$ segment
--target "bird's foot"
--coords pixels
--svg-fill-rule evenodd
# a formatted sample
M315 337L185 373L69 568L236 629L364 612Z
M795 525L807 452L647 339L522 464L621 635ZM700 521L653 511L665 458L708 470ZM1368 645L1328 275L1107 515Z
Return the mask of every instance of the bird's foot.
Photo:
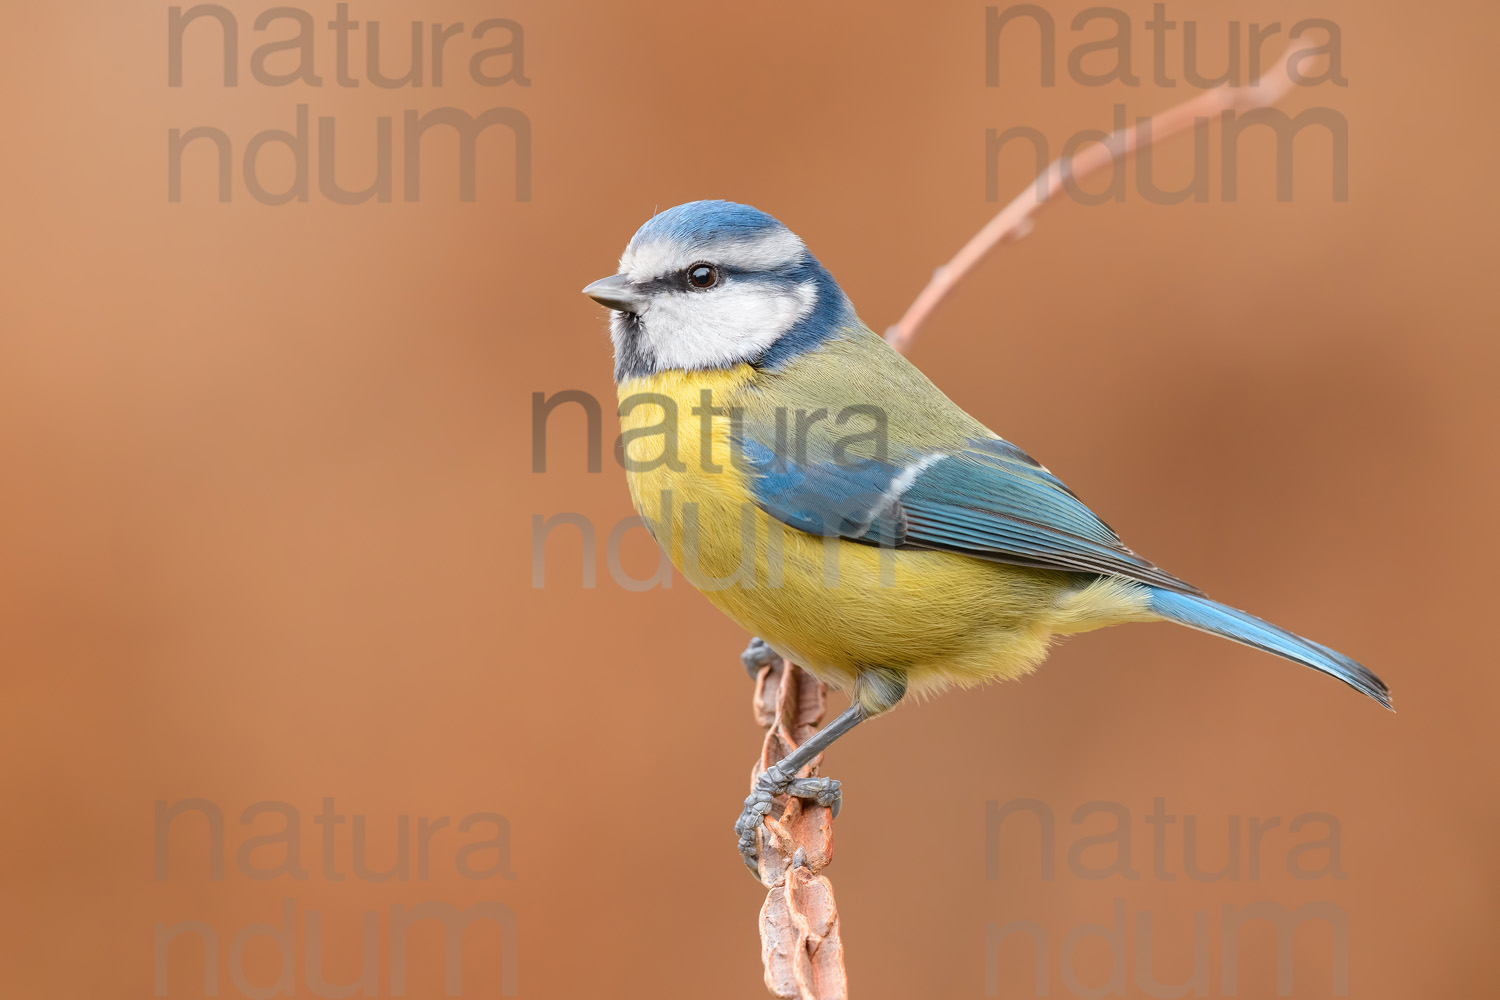
M740 656L742 664L752 680L757 679L761 668L772 662L778 656L762 638L754 637L750 642L747 648Z
M795 779L788 788L788 794L798 798L816 801L818 805L831 809L831 818L837 818L842 806L842 794L840 780L824 777Z
M836 818L841 808L842 800L841 784L837 779L823 777L809 778L792 778L779 764L773 766L759 776L751 793L745 800L744 808L734 826L738 839L738 846L746 865L753 872L758 872L758 833L764 819L770 812L775 798L783 794L810 800L830 809L832 816Z

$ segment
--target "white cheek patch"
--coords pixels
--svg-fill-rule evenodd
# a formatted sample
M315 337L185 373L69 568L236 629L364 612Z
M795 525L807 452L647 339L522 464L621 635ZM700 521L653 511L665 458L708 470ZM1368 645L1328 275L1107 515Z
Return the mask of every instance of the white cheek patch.
M741 279L703 292L673 292L656 295L641 316L644 338L658 369L698 370L725 367L757 358L815 308L818 293L815 284L809 281L792 287Z
M668 240L659 240L627 247L620 260L619 271L637 281L647 281L684 270L692 264L703 261L731 270L760 271L774 270L794 264L805 255L805 246L798 236L786 229L779 229L747 238L718 242L709 249Z

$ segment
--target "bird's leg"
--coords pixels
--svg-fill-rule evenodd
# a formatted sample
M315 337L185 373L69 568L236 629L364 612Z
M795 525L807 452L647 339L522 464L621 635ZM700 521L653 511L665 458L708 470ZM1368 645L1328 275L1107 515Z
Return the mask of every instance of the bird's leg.
M797 774L843 735L866 719L895 707L906 691L905 673L885 668L862 671L856 682L851 706L759 776L735 825L739 849L746 864L752 871L758 871L758 830L777 796L787 794L814 800L831 810L834 817L838 815L842 800L840 781L830 778L796 778ZM753 644L745 653L746 665L756 648Z
M829 778L796 779L795 775L843 735L867 717L863 707L855 703L758 777L751 793L745 800L744 809L735 823L739 849L748 867L755 871L758 853L757 832L762 820L770 812L774 797L789 793L805 798L814 798L822 805L831 807L835 817L842 802L839 781Z

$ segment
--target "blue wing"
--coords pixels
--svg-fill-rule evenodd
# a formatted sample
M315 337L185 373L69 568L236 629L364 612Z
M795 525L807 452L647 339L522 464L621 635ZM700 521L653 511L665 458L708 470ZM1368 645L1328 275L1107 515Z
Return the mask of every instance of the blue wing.
M789 459L746 437L742 442L751 490L759 506L776 519L809 533L901 548L951 551L987 560L1037 568L1123 576L1181 593L1200 594L1198 589L1174 577L1134 553L1055 476L1019 449L1000 438L974 439L957 449L904 456L900 462Z

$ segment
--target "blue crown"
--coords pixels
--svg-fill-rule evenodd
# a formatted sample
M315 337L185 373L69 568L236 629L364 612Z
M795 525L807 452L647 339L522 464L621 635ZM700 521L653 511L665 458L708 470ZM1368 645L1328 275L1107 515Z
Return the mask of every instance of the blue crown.
M680 243L695 243L747 237L787 227L773 217L753 207L724 200L703 200L681 204L654 216L637 231L633 240L668 240Z

